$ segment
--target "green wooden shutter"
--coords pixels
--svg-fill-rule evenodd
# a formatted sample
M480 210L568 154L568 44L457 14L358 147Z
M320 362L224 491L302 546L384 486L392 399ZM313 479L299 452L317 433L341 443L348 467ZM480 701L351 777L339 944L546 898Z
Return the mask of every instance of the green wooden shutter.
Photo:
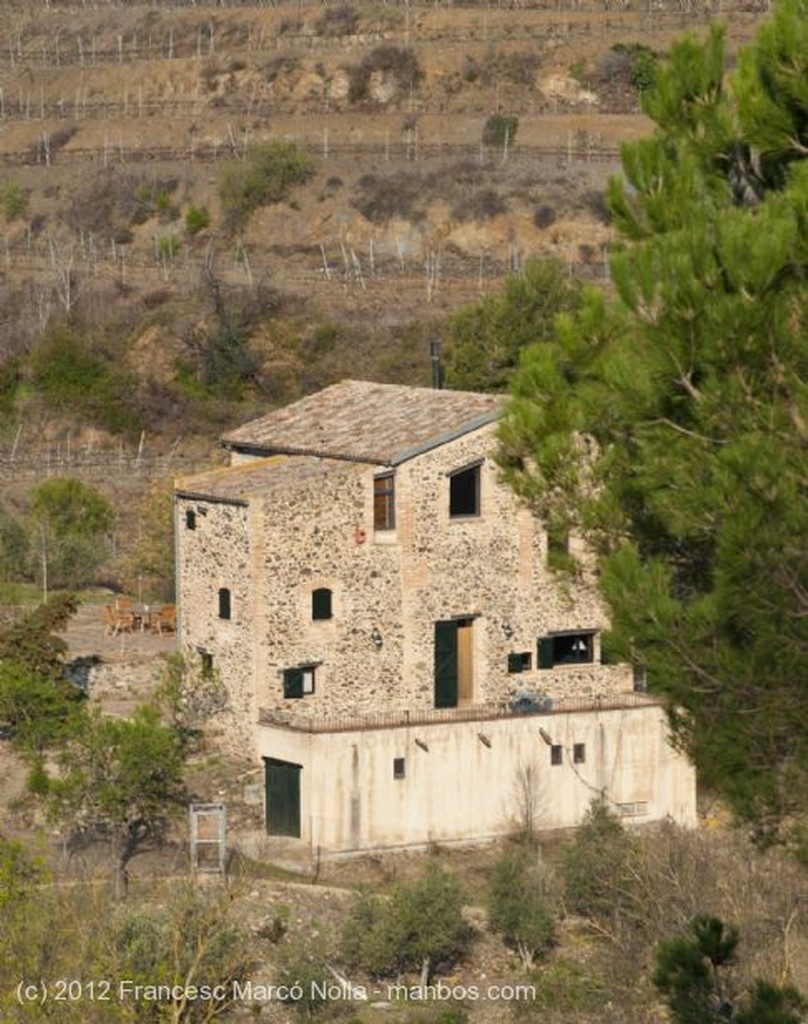
M300 836L300 765L265 757L266 832L271 835Z
M283 689L285 698L302 698L304 695L304 674L302 670L297 668L285 670L283 674Z
M524 659L522 653L510 653L508 656L508 672L512 674L515 673L521 673L524 669Z
M550 637L539 638L537 655L538 665L539 669L550 669L554 667L553 644L553 639Z
M453 620L435 622L434 675L435 708L449 708L456 707L458 702L458 670L457 641L458 623Z

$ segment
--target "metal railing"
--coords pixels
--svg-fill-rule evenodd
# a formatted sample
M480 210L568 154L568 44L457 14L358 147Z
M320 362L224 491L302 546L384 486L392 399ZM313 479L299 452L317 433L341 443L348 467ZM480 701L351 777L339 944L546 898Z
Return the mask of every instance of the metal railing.
M663 705L662 700L644 693L629 692L588 698L565 698L548 701L529 710L516 710L509 704L481 704L463 708L402 710L361 715L318 715L306 716L298 713L272 709L260 709L258 718L259 725L278 726L292 730L311 733L346 732L509 719L539 718L553 715L597 711L609 711Z

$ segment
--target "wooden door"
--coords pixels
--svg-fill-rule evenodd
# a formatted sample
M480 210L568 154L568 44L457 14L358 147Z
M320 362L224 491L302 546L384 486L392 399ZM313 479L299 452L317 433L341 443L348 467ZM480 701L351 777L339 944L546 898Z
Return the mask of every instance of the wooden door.
M265 757L266 830L269 835L300 836L300 765Z
M473 619L466 619L457 621L457 686L458 706L467 706L473 703Z
M436 708L452 708L457 706L458 700L458 646L457 642L458 624L456 620L435 621L434 630L434 703Z

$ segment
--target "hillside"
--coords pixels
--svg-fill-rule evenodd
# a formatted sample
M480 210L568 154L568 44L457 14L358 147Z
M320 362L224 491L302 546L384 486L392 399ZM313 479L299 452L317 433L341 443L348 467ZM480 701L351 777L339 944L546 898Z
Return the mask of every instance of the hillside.
M124 392L136 411L122 427L87 414L97 426L137 437L142 428L172 443L180 433L214 435L222 423L245 416L231 402L280 403L356 370L357 355L365 376L408 381L428 380L427 340L444 335L447 312L491 289L533 253L553 256L569 264L571 274L603 280L610 231L601 193L608 176L618 171L618 145L649 130L638 103L651 59L686 29L700 34L715 15L727 20L730 52L749 37L761 14L733 2L719 11L684 2L580 7L348 4L93 4L69 2L4 4L0 19L0 147L4 257L0 271L0 357L27 356L54 324L67 320L78 327L83 344L128 379ZM223 163L243 160L267 138L293 142L314 159L314 174L281 201L257 210L237 231L226 231L219 186ZM198 370L210 347L211 325L227 320L250 359L236 393L210 385L216 369ZM66 419L15 386L25 367L4 387L7 434L22 418L42 436L59 436Z

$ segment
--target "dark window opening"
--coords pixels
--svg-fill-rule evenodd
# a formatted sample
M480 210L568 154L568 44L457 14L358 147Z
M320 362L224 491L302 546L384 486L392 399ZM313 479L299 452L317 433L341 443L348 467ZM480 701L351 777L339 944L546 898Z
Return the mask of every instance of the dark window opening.
M283 670L283 690L284 698L291 699L302 698L315 692L315 666L305 666Z
M406 765L405 758L401 757L399 758L394 758L393 763L393 777L397 780L404 779L406 774Z
M583 633L567 633L547 636L542 638L538 641L538 664L540 669L547 669L552 668L556 665L592 663L594 659L594 633L590 632Z
M200 652L201 664L202 677L209 678L213 675L213 655L205 651Z
M578 764L585 763L586 757L585 743L577 743L573 745L573 763Z
M508 673L520 673L525 671L529 671L532 667L532 656L531 652L521 652L517 653L510 653L508 656Z
M478 516L480 512L480 464L458 471L451 475L449 481L450 488L449 501L450 517Z
M227 620L231 619L231 591L227 588L220 588L218 592L218 612L219 618Z
M196 512L190 509L185 511L185 524L187 529L192 530L196 530Z
M321 620L330 620L332 617L332 591L327 588L317 588L312 593L312 619L316 621Z
M559 744L552 744L550 750L550 761L552 766L560 766L563 762L563 747Z
M374 502L374 530L390 530L395 528L395 484L393 472L374 477L374 488L373 492Z

